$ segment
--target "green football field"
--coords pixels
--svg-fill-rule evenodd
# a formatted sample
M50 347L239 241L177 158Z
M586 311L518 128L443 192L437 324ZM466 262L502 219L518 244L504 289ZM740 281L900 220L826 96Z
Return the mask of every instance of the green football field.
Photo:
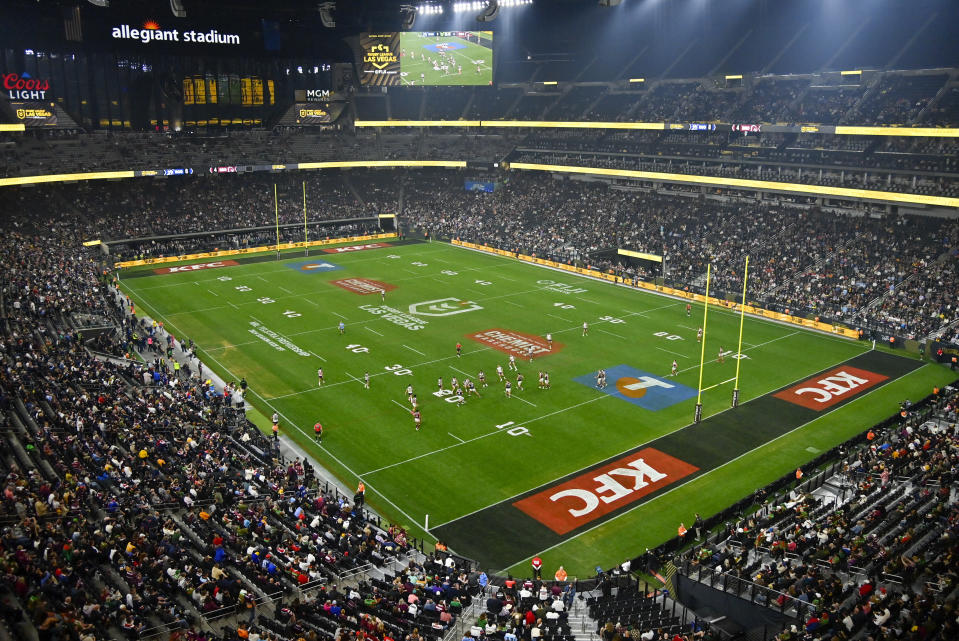
M711 307L708 316L702 386L703 421L693 425L701 348L696 335L703 322L703 306L681 301L444 244L403 241L352 245L276 260L271 256L237 258L234 266L195 260L191 269L156 275L163 266L122 271L122 284L141 313L162 320L174 336L196 340L202 360L229 380L250 382L247 398L262 414L280 413L281 427L349 486L365 481L368 503L418 537L427 532L494 571L507 568L528 575L528 558L538 553L550 568L563 563L573 576L592 576L595 565L610 567L674 535L679 522L692 523L694 513L711 515L898 410L899 400L920 398L953 378L945 368L849 340L746 317L741 358L736 359L739 314ZM450 387L452 378L476 380L482 369L489 384L461 403ZM417 397L423 428L416 432L406 389L411 384ZM741 407L729 409L737 360L740 364ZM325 428L322 447L312 443L312 425L320 420ZM510 399L495 371L499 364L514 388ZM607 388L597 389L595 373L607 370ZM821 407L806 407L793 399L825 399ZM550 389L538 388L539 371L549 372ZM508 351L518 352L515 373L508 367ZM525 376L523 391L516 389L517 372ZM325 383L318 387L317 369L323 367Z
M492 81L493 50L466 39L454 36L433 37L414 32L401 32L401 47L405 53L401 63L402 84L417 86L442 85L490 85Z

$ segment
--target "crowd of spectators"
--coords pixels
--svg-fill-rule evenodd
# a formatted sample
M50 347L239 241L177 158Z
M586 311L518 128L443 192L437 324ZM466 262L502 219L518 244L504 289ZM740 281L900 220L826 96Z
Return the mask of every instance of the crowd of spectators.
M787 641L845 638L892 639L952 639L959 633L955 612L956 602L959 511L954 493L959 437L955 425L959 393L950 387L934 400L928 421L904 409L902 421L886 429L869 430L859 450L843 460L834 494L806 494L798 489L763 505L754 514L731 523L713 539L684 553L680 564L689 576L787 613L800 623L790 624L776 639Z
M0 258L5 266L0 333L0 412L5 426L0 468L4 486L0 510L1 632L12 638L101 641L181 632L193 639L223 638L308 639L437 639L470 596L468 569L449 556L415 561L407 534L398 527L379 529L359 503L321 482L306 459L283 459L272 441L231 410L241 387L232 381L220 389L204 376L190 340L168 334L161 325L129 314L131 308L97 260L76 242L88 222L68 216L49 221L23 210L11 214L11 227L0 242ZM386 604L369 585L347 590L336 587L341 576L365 567L381 567L386 574L402 560L404 595ZM451 612L449 616L414 615L407 608L406 581ZM77 319L94 315L114 323L116 330L93 341L77 330ZM90 347L116 355L139 353L142 360L94 357ZM226 615L231 629L218 631L208 622ZM178 357L187 364L181 369L171 366Z

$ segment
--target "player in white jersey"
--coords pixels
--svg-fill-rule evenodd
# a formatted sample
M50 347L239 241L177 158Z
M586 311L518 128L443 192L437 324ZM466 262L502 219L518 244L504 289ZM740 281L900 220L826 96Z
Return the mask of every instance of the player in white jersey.
M496 372L500 381L501 381L505 380L504 375L503 369L501 365L497 365L496 368Z
M701 342L702 340L703 332L703 328L699 327L697 331L697 342Z
M538 375L539 381L538 385L539 389L544 389L544 373L543 371L539 371Z
M676 360L675 359L672 363L671 371L670 376L675 376L678 372L678 364Z
M409 402L412 403L413 392L413 388L412 385L408 385L406 389L406 392L408 399Z
M511 354L510 353L509 358L508 366L510 370L517 371L518 369L515 362L515 355Z
M324 383L324 372L322 368L318 368L317 372L318 380L318 386L322 386Z
M584 321L583 323L582 330L582 334L584 337L588 335L588 329L589 331L588 322Z
M549 350L553 349L552 348L552 337L551 333L546 333L546 338L548 345Z
M437 381L438 389L438 391L442 391L443 389L443 378L441 377L439 377Z
M455 390L459 385L458 379L456 377L452 377L451 380L451 390Z
M534 349L533 345L529 345L527 349L527 353L528 359L530 363L533 361Z
M482 370L481 369L478 373L478 379L480 383L483 387L487 387L488 385L486 381L486 376L484 371Z
M370 375L368 371L364 373L364 385L365 389L370 389Z

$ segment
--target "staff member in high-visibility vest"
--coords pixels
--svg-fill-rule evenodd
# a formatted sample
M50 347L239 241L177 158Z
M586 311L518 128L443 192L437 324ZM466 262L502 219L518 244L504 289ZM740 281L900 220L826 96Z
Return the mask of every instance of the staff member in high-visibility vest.
M678 536L680 540L681 544L685 544L686 539L685 538L688 531L683 522L681 522L678 528Z
M362 507L365 502L365 484L361 481L360 481L357 488L356 493L354 497L354 502L357 507Z
M558 582L565 582L569 576L562 565L560 565L558 569L554 575L554 579Z

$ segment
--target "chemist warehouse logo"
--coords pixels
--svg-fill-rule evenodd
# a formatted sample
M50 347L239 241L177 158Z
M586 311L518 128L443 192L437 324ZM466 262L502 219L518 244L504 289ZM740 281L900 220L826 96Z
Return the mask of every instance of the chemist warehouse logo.
M645 448L641 450L513 503L514 506L560 535L564 534L629 505L652 493L660 490L696 472L699 468L653 448Z
M881 382L887 380L887 376L848 366L842 366L827 372L776 393L772 396L807 408L819 411L830 407L842 401L853 397Z
M170 29L162 29L158 23L152 20L144 23L141 28L134 28L127 24L113 27L111 33L113 39L136 40L144 44L155 41L197 44L217 44L240 45L240 36L236 34L229 34L221 33L215 29L205 31Z

